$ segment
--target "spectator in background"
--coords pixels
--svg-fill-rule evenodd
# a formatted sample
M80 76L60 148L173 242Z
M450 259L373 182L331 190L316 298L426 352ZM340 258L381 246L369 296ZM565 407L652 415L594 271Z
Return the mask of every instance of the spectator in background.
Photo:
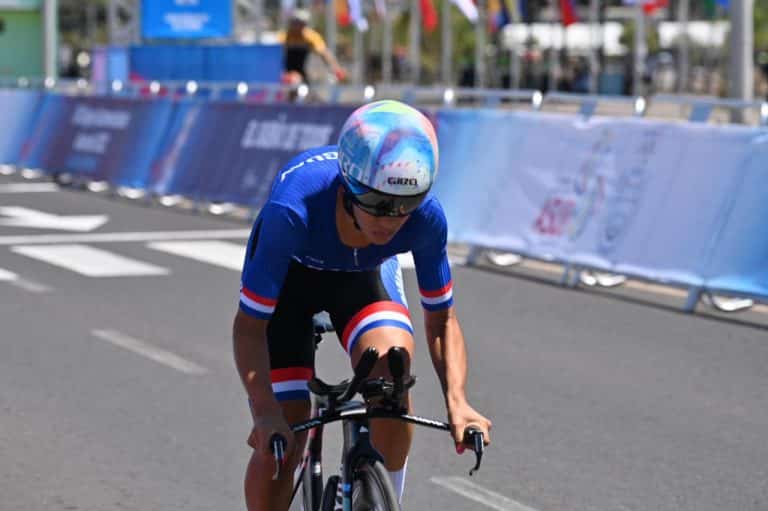
M305 9L294 9L289 19L287 29L278 33L278 41L284 45L283 81L288 84L295 85L301 82L309 83L306 71L306 62L310 52L318 54L339 81L345 80L347 73L339 64L333 54L329 51L323 38L318 32L309 27L310 13Z

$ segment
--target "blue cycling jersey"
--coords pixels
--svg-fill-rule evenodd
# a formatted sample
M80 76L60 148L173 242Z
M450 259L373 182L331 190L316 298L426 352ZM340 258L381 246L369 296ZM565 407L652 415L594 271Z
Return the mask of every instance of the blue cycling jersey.
M242 277L240 306L246 313L262 319L269 319L273 313L290 263L294 260L310 268L334 271L360 271L373 269L398 253L412 252L421 294L422 306L429 310L437 310L449 307L453 303L451 274L446 252L447 226L443 210L435 197L430 194L418 209L413 212L397 234L385 245L372 245L357 249L344 245L339 238L336 223L336 205L338 189L343 186L338 170L337 146L325 146L304 152L292 160L277 174L268 200L257 218L248 245Z

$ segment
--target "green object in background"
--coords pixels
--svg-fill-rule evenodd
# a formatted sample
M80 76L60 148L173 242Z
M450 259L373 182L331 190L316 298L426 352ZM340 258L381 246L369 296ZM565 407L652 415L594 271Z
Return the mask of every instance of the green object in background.
M0 9L0 77L39 77L43 75L43 28L41 11L14 10ZM18 4L31 4L40 2L25 2L17 1ZM0 0L0 6L9 3L5 0Z
M39 10L42 4L42 0L0 0L0 10L12 9L27 10Z

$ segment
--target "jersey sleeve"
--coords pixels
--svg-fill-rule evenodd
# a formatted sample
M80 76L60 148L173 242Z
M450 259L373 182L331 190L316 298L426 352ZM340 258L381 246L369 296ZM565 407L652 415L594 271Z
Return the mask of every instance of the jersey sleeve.
M269 320L274 312L283 283L291 261L305 238L306 226L299 216L289 208L271 202L262 211L256 223L248 245L241 279L240 308L243 312L260 319Z
M325 41L320 33L308 27L305 27L302 32L303 37L307 43L314 52L319 53L326 49L326 45Z
M447 254L447 223L442 209L438 205L427 223L423 235L426 239L425 243L417 249L412 250L419 285L422 305L426 310L435 311L445 309L453 305L453 287L450 267Z

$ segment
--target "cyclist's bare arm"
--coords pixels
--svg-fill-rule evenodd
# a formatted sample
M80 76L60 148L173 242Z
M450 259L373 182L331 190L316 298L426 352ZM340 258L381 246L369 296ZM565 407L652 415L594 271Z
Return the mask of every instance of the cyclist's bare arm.
M248 395L254 405L261 404L269 404L269 400L275 400L271 388L269 360L266 333L268 321L249 316L242 311L238 309L234 322L233 328L234 356L237 368Z
M465 391L467 376L467 358L465 342L454 307L452 306L442 310L434 311L424 310L425 320L425 327L430 353L434 367L442 386L454 438L457 445L462 443L464 429L469 425L476 425L483 433L487 443L490 439L489 433L491 426L490 421L481 415L468 404Z

